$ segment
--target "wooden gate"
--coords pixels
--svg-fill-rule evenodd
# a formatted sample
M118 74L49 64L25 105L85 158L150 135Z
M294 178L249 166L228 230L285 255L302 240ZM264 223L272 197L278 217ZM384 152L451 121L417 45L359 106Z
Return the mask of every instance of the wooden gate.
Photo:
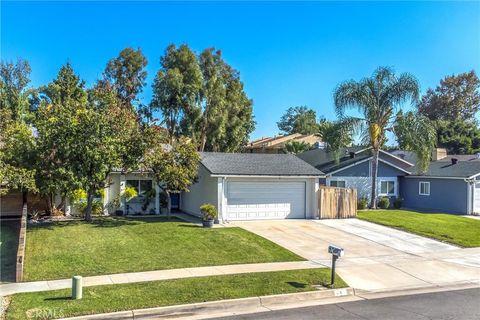
M355 189L321 186L319 190L319 195L318 199L319 203L320 219L330 219L353 218L357 216L357 190Z

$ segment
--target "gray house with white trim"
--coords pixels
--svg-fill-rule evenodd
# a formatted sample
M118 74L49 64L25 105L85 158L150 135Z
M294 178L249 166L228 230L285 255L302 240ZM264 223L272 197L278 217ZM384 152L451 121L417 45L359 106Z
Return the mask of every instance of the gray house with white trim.
M399 197L403 198L403 207L425 211L442 212L458 214L480 214L480 157L476 155L447 155L445 149L434 149L429 169L425 174L419 174L415 162L415 157L411 152L399 151L392 152L380 151L377 184L377 196ZM369 197L371 190L371 169L372 155L369 148L359 147L341 149L338 156L325 149L316 149L297 155L302 159L326 174L319 181L321 185L356 188L359 197Z
M358 197L369 197L371 192L372 155L369 148L362 147L342 148L337 155L325 149L316 149L308 151L298 155L298 157L325 173L325 177L320 180L320 184L324 185L337 187L356 188ZM396 156L384 151L380 151L379 160L377 184L377 192L378 196L398 197L400 193L399 178L407 174L411 173L412 164Z
M425 174L419 175L414 174L405 176L400 180L401 195L404 200L403 205L408 208L416 208L427 211L437 211L458 214L480 214L480 161L477 156L473 156L468 160L460 160L457 158L450 156L443 159L431 162L429 169Z

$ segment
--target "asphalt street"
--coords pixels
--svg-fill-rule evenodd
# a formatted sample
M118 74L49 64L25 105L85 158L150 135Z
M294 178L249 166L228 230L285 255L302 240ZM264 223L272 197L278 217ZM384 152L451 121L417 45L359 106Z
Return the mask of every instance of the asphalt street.
M474 289L460 290L432 293L367 300L335 304L314 306L301 308L271 311L253 314L241 315L219 318L215 318L216 320L265 319L271 319L280 320L285 319L306 320L313 319L317 320L330 319L353 320L365 319L372 320L417 320L433 319L446 320L476 320L480 319L480 288Z

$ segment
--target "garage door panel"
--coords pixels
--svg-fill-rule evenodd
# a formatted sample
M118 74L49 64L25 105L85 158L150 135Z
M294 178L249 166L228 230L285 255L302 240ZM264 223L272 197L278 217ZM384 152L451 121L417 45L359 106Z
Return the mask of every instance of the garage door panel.
M227 219L232 220L276 219L293 218L305 218L305 182L241 182L231 181L227 183Z

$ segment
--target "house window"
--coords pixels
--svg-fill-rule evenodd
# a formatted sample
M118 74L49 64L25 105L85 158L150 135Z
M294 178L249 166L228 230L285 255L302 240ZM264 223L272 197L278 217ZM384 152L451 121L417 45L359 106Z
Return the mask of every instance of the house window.
M381 181L380 184L380 194L383 195L395 195L395 181Z
M429 196L430 194L430 182L419 182L419 195L424 195Z
M126 186L134 188L138 195L138 199L144 197L146 193L152 190L152 180L127 180L126 182Z
M346 186L346 182L343 180L331 180L330 182L330 186L333 187L345 188Z

